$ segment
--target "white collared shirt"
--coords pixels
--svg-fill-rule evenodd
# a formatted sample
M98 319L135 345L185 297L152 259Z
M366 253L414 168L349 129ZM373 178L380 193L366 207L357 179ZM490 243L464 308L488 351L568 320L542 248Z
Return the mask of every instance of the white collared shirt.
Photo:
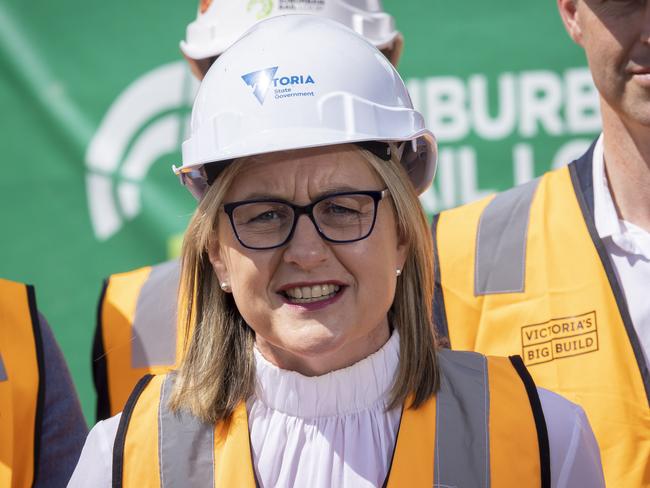
M646 365L650 363L650 233L635 225L619 218L611 194L605 169L605 162L603 148L603 138L602 134L595 145L593 156L594 218L597 232L603 242L611 260L628 306L633 325L645 357Z

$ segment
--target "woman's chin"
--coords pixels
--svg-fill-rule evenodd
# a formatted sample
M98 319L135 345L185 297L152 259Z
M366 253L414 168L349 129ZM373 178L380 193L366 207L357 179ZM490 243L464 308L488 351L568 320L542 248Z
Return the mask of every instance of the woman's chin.
M340 369L356 362L355 347L344 332L336 332L321 325L311 327L307 330L298 330L291 333L284 330L282 336L283 340L273 343L260 339L258 333L257 346L261 353L270 361L283 369L293 370L309 376L324 374L335 369Z
M293 333L284 333L282 343L282 349L291 354L308 358L315 358L322 355L332 354L344 347L348 338L345 331L337 330L329 327L325 324L316 323L293 331Z

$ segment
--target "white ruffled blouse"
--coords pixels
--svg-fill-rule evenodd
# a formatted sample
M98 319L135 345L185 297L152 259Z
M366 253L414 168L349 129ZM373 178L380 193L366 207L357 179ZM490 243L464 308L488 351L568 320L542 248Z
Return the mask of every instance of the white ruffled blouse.
M401 415L401 407L386 412L390 391L399 361L399 336L394 332L388 342L377 352L350 367L317 377L307 377L297 373L280 369L269 362L256 350L257 377L258 381L256 395L247 404L253 460L257 477L262 487L282 487L301 486L314 488L339 486L344 487L381 487L388 472Z
M381 487L389 470L401 415L401 408L385 411L399 359L399 336L395 331L389 340L380 350L352 366L317 377L305 377L295 372L283 370L270 363L256 350L257 380L256 393L247 403L251 444L255 473L262 488L280 488L297 487L320 488L340 487L347 488ZM597 444L583 410L560 396L543 389L538 389L548 428L551 459L551 487L556 488L604 488ZM68 488L111 488L112 448L119 422L120 414L96 425L89 435Z

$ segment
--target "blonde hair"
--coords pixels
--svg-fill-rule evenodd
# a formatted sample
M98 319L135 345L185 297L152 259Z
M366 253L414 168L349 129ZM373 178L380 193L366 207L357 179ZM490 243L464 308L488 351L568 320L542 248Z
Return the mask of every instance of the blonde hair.
M222 290L208 257L208 249L215 244L219 211L226 193L247 159L235 162L225 169L200 203L189 224L183 243L181 281L179 301L189 343L178 371L169 405L176 411L187 410L205 422L214 423L228 419L239 403L246 400L254 393L255 367L253 352L254 332L244 321L238 310L232 295ZM389 408L397 407L410 397L411 407L417 408L437 391L439 380L436 355L437 343L432 323L432 300L434 288L433 247L427 219L407 175L397 157L398 151L392 146L393 158L387 163L366 150L357 148L388 187L397 223L398 238L409 246L407 259L397 282L395 297L388 314L389 323L400 333L400 364L392 387Z

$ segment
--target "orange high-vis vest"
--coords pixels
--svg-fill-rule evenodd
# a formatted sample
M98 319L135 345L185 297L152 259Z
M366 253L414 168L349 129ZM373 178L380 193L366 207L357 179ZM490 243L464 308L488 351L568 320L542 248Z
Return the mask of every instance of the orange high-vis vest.
M442 335L447 336L452 348L497 355L520 354L538 386L552 390L583 407L589 419L600 447L606 484L612 487L650 487L650 375L615 271L593 222L592 148L587 154L567 167L548 173L539 179L490 198L442 213L434 221L436 261L436 294L434 298L434 320Z
M403 408L391 466L384 485L389 488L413 488L438 486L520 488L550 488L549 447L545 421L536 388L519 357L506 358L486 357L474 352L439 351L441 386L437 394L417 409ZM205 424L187 412L174 413L167 406L174 379L173 374L143 378L135 388L122 415L114 445L112 481L114 488L167 488L183 486L255 488L257 484L251 452L246 406L243 401L228 421L213 425Z
M38 468L44 390L42 386L43 368L41 334L33 287L0 279L0 488L29 488L33 485Z
M161 374L173 369L182 353L182 326L177 318L177 296L180 268L179 262L175 260L158 265L110 276L105 283L98 307L96 328L93 349L93 377L97 394L97 420L106 419L122 411L129 395L140 378L147 374Z

